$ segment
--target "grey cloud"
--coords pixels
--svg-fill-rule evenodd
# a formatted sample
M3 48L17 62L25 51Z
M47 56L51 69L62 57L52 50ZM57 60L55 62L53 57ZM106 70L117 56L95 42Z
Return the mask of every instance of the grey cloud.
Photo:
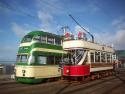
M116 19L112 22L112 25L118 29L122 29L120 30L125 29L125 17L120 17Z
M94 36L95 34L95 39L98 43L105 44L109 45L110 46L114 45L114 48L117 49L125 49L125 44L124 40L125 36L125 30L119 30L115 33L110 32L100 33L95 33Z
M12 30L18 37L22 37L28 32L30 31L23 26L18 25L16 22L14 22L10 25L12 25Z

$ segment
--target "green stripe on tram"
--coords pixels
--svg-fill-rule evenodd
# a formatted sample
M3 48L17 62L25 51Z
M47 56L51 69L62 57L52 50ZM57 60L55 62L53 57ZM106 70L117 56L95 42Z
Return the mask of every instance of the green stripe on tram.
M35 48L44 48L49 49L60 50L64 51L62 50L62 46L52 45L53 44L40 43L35 43L30 46L28 46L20 47L18 53L30 53L31 50Z
M15 78L17 82L22 83L30 84L34 84L42 82L44 82L48 79L44 78L41 78L37 79L31 78L21 77L17 77Z
M62 46L53 45L53 44L40 43L34 43L34 45L33 43L31 47L34 48L46 48L51 49L62 50Z

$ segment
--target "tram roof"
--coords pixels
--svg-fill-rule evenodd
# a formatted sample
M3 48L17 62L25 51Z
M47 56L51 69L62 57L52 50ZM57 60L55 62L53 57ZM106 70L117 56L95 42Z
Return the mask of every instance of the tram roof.
M63 44L63 49L65 50L78 49L82 49L83 48L93 50L101 51L110 52L114 52L115 51L114 48L110 47L111 46L102 45L97 43L93 43L88 41L82 40L71 40L69 41L64 41Z
M36 35L41 35L46 36L46 35L51 37L55 37L62 38L62 36L54 34L49 32L41 31L31 31L33 32L29 32L27 35L35 36Z

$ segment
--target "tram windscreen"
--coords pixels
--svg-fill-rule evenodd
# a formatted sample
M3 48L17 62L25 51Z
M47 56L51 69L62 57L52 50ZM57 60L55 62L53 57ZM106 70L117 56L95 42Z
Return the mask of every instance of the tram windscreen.
M75 49L73 50L69 50L70 55L69 53L67 57L68 58L64 58L64 61L66 65L73 65L78 64L81 60L84 54L84 50L82 49Z
M32 36L27 35L25 36L24 37L22 41L21 40L22 43L27 42L31 42L32 38Z
M18 55L17 58L17 60L15 61L20 62L27 62L28 60L28 56L26 55Z

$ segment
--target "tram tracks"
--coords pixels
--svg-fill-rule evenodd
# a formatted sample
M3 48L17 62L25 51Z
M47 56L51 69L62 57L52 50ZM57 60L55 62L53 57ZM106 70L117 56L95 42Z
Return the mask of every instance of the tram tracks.
M90 80L88 84L88 82L84 82L81 84L76 85L74 86L70 89L66 89L58 93L55 94L71 94L75 92L78 92L83 90L83 91L88 89L89 87L89 89L92 88L93 88L93 91L91 92L87 91L87 94L92 94L90 93L95 94L97 94L96 90L97 91L96 89L97 89L98 86L98 92L99 91L102 92L104 90L101 91L101 88L105 89L105 92L102 93L101 94L110 94L110 92L119 87L122 87L124 85L125 87L124 83L125 79L124 81L121 76L117 76L117 74L115 75L110 77L110 80L109 77L104 78L97 80L91 81ZM110 87L108 88L107 89L107 85L108 83ZM113 82L117 82L117 84L115 83ZM84 85L84 86L81 85L85 84ZM95 90L96 93L94 93ZM100 94L99 92L98 94L99 94Z
M1 84L0 82L0 92L3 94L11 93L12 94L19 93L17 94L22 94L22 90L23 92L23 94L37 94L35 93L40 94L70 94L76 92L83 91L81 90L86 90L90 88L94 88L93 89L96 87L101 88L99 87L102 83L104 85L104 89L106 85L105 84L105 83L109 83L117 80L119 79L115 76L109 76L111 77L107 77L92 81L78 82L79 83L70 82L65 83L62 81L51 82L47 83L35 84L34 85L24 84L13 82ZM116 84L116 86L114 88L118 86ZM113 88L112 86L111 90ZM104 94L106 94L105 92Z
M111 80L115 80L117 78L114 77L112 77L108 79L103 78L99 80L92 81L85 83L77 84L73 85L74 84L70 85L73 87L68 89L69 88L65 88L65 90L57 91L59 92L55 94L73 94L71 93L75 92L86 89L99 85ZM84 84L84 86L82 85Z

